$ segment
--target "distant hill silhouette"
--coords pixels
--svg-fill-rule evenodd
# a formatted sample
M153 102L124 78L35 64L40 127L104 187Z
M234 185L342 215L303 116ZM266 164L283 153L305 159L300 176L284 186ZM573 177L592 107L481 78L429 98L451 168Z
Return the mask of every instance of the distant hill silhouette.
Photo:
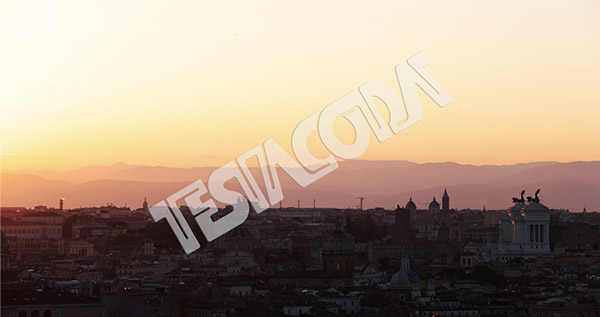
M355 160L341 162L337 170L305 188L301 188L280 169L279 174L284 191L284 206L295 206L300 198L302 207L312 207L313 198L317 200L317 207L357 207L357 196L365 197L365 208L379 207L392 208L397 204L404 205L411 196L419 208L426 208L434 195L439 200L446 187L450 195L452 208L476 208L503 209L511 205L511 199L525 188L530 196L538 188L542 189L540 195L543 203L553 208L566 208L579 212L585 207L590 211L600 209L600 161L567 163L541 162L507 165L466 165L448 162L423 164L406 161L367 161ZM161 200L197 179L207 180L214 167L180 168L143 166L120 163L109 166L91 166L65 172L41 171L11 171L2 173L1 206L31 206L40 205L57 206L59 198L66 197L65 208L112 203L138 208L146 196L151 204ZM261 186L262 181L259 170L251 169Z

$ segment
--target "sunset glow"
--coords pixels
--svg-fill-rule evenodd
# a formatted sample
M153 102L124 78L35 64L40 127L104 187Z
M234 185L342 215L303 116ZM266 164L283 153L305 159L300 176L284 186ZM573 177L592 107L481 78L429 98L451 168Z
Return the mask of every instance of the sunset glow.
M402 134L380 145L373 137L364 159L444 161L479 164L502 164L531 161L599 160L600 147L594 145L600 135L598 84L600 45L600 6L597 1L501 3L483 8L479 2L406 4L391 1L367 8L345 2L305 2L283 6L279 2L212 4L189 1L176 4L156 1L87 3L72 1L31 4L13 1L0 4L0 35L3 45L0 55L0 105L2 125L2 168L14 170L41 169L65 170L90 165L125 163L187 167L221 165L270 137L286 148L293 128L303 118L368 81L380 80L396 89L393 67L423 49L433 63L426 70L454 97L454 104L441 110L422 93L424 120Z

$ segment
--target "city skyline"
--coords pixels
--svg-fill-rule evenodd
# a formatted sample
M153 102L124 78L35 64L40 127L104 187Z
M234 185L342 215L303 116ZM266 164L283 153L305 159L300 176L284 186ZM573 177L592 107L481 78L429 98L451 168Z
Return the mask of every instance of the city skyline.
M373 161L355 160L340 162L340 167L330 175L306 188L301 188L281 170L281 184L286 193L283 204L287 207L297 205L297 200L301 201L303 207L312 206L315 198L319 207L355 208L357 196L365 197L365 208L392 208L400 201L407 200L411 197L422 204L429 203L433 195L440 199L445 187L453 197L453 207L460 209L482 209L484 205L489 209L504 209L512 196L524 189L530 194L541 187L545 201L559 209L568 209L574 212L580 212L585 208L591 211L600 210L599 190L600 184L596 176L600 171L600 162L573 162L567 163L545 162L498 166L490 165L483 166L463 165L451 162L422 164L406 161ZM173 168L120 164L110 166L92 166L65 172L39 171L3 173L2 207L14 206L29 207L40 205L55 206L59 198L65 198L66 208L113 203L119 206L139 206L145 197L152 205L176 191L199 179L206 182L215 167L193 168ZM255 168L250 168L252 175L258 180L260 189L264 191L264 185L260 180L260 172ZM231 187L242 192L238 185Z

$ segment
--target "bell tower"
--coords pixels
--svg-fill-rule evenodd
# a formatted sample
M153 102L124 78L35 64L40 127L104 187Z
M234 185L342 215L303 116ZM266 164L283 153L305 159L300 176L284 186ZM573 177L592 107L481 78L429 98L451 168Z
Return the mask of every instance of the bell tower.
M450 208L449 207L449 201L450 199L448 194L445 188L444 193L442 199L442 212L446 213L449 212Z

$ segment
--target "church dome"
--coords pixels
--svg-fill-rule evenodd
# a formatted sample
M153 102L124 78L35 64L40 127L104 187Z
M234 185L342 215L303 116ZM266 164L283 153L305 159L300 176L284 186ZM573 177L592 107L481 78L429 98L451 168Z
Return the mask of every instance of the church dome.
M351 237L347 234L341 231L337 230L330 235L324 243L323 248L324 251L354 251L354 243Z
M429 206L429 210L432 211L439 211L440 207L440 205L436 200L434 196L432 202L430 202Z
M389 282L390 286L394 286L411 285L419 282L419 279L417 275L413 272L402 269L398 271L394 274Z
M396 272L392 277L389 283L390 287L399 287L411 285L419 282L420 281L418 277L415 273L410 270L410 260L406 257L401 259L402 265L402 269Z
M415 210L417 209L416 205L412 200L412 196L409 201L406 205L405 208L408 210Z

